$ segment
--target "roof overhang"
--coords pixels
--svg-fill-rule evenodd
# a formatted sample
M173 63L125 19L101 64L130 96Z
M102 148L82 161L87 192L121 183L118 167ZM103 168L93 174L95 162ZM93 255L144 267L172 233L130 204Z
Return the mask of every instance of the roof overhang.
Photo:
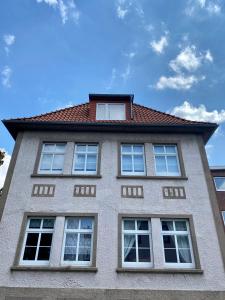
M145 124L139 123L141 124L109 123L83 123L85 122L80 123L60 121L45 121L11 120L2 120L3 123L10 133L15 140L19 131L73 131L77 132L80 131L103 132L138 133L177 133L194 134L198 134L202 135L205 143L207 142L214 132L217 129L218 125L214 123L188 124L182 125L167 125L158 123L153 125Z

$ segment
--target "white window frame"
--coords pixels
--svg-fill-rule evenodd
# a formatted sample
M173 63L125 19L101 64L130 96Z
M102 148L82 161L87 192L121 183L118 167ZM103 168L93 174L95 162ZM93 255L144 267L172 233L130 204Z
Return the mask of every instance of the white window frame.
M122 267L127 268L152 268L153 266L153 256L152 239L151 220L148 218L131 218L127 217L129 218L122 218L121 227L122 225L122 238L121 236L122 242L122 250L121 248L122 253L121 258L122 256ZM135 235L136 253L136 262L125 262L124 259L124 235L126 234L130 234ZM151 261L149 262L138 262L138 235L148 235L149 237L150 253ZM125 220L131 221L129 220L135 221L135 230L124 230L124 221L127 221ZM138 230L137 227L137 221L148 221L148 224L149 230Z
M190 231L189 220L185 219L175 219L177 218L171 219L166 219L162 218L160 219L161 231L161 235L162 245L164 260L165 267L170 268L192 268L190 269L195 268L195 263L193 249ZM190 251L191 255L192 263L181 263L179 262L180 258L179 258L177 238L178 235L183 235L187 236L188 234L188 239L190 247ZM166 235L170 235L174 236L176 251L177 258L178 262L176 263L171 262L173 263L166 262L165 256L164 245L163 236ZM175 230L175 221L185 221L186 223L187 231L179 231ZM173 223L173 225L174 231L163 231L162 228L162 221L172 221Z
M44 142L42 145L41 158L40 156L38 171L39 174L62 174L64 169L64 163L66 148L66 144L68 143L64 142L53 143L51 142ZM52 155L51 167L50 170L41 170L41 166L42 160L44 154ZM62 170L60 171L56 170L52 170L52 169L54 158L57 155L63 155L63 163ZM51 151L53 152L44 151L45 144L46 145L54 145L54 147L55 149L57 144L65 145L65 149L64 152L59 152Z
M126 108L124 103L97 103L96 110L96 120L122 120L120 121L126 120ZM123 106L123 115L124 113L123 119L115 119L110 118L110 106L114 106L117 105ZM103 117L99 116L100 113L98 111L98 107L101 105L105 105L105 116Z
M61 259L61 264L63 265L72 266L70 265L79 266L92 266L93 260L93 251L94 235L95 219L94 217L84 216L72 216L70 217L66 217L65 220L64 233L63 240L63 244L61 254L62 252ZM78 247L80 240L80 234L84 234L91 234L91 248L90 261L78 261L78 259L79 247ZM76 257L76 261L65 261L64 258L65 245L66 241L66 237L67 233L76 233L78 237L77 238ZM79 222L78 229L67 229L67 224L68 218L78 218L79 220ZM91 218L92 220L92 229L80 229L81 219L83 219L84 218Z
M223 178L225 181L225 176L214 176L214 182L216 190L217 191L221 192L219 191L224 192L225 192L225 189L218 189L216 183L216 179L219 178Z
M26 228L24 236L23 244L21 252L19 264L22 265L28 265L26 266L35 265L41 266L44 265L49 265L50 260L51 256L52 246L52 242L50 248L50 253L49 260L37 260L38 255L39 251L41 237L42 233L52 233L52 241L53 243L53 238L55 225L55 221L54 223L54 227L52 229L48 228L42 228L43 223L44 219L57 219L54 217L45 217L39 216L41 217L29 217L27 220ZM23 260L24 253L26 245L26 242L28 233L37 233L39 234L36 252L35 259L36 260ZM40 228L29 228L31 218L32 219L41 219L41 223ZM48 247L50 246L45 246Z
M145 176L146 174L146 165L145 152L145 148L144 144L130 144L122 143L120 146L120 163L121 175L126 175ZM134 155L141 155L142 153L144 166L144 170L145 171L141 172L134 171ZM132 171L130 172L123 171L122 158L123 155L130 155L132 159ZM133 148L135 147L133 146L142 146L143 152L141 153L134 152ZM130 146L132 147L132 151L130 152L123 152L123 146Z
M86 174L95 175L98 173L98 169L99 151L99 144L97 143L76 143L75 146L74 155L73 164L73 168L72 173L75 174L85 175ZM96 170L94 171L88 171L86 170L87 162L87 158L88 154L96 154ZM85 158L84 171L80 170L75 170L76 159L76 155L79 154L84 154L85 156ZM88 146L97 146L97 151L95 152L89 152L88 150ZM85 146L86 148L85 152L77 152L77 146Z
M173 176L177 177L181 176L180 162L179 158L178 149L176 144L154 144L153 146L154 162L155 168L155 172L156 176ZM168 171L168 167L167 158L168 157L170 156L175 156L177 160L178 170L178 174L172 173ZM159 173L157 172L156 163L156 156L161 156L165 157L166 165L166 169L167 169L166 173ZM176 153L166 153L166 146L175 146ZM155 147L156 147L159 146L164 147L165 153L155 153Z

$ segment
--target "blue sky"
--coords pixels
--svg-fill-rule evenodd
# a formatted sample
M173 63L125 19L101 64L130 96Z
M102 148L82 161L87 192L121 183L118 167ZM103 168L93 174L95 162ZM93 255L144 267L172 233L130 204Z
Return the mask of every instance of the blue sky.
M170 1L160 0L21 0L7 0L0 3L0 118L4 119L38 114L87 101L89 93L134 93L136 102L167 112L171 112L180 116L198 120L220 122L220 128L207 145L209 161L212 165L225 164L224 150L225 142L224 134L225 110L224 92L225 86L225 6L222 0L176 0ZM10 156L14 141L1 123L0 128L0 148L4 148Z

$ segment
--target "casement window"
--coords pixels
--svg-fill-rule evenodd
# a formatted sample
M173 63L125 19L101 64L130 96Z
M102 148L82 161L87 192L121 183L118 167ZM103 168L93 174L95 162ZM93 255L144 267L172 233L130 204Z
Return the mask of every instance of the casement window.
M153 263L152 262L152 252L151 225L149 219L135 219L129 218L127 219L123 219L122 224L122 267L145 268L152 267Z
M126 120L125 104L104 103L98 103L96 106L96 120Z
M179 160L177 146L175 145L171 145L167 144L169 145L154 145L154 151L155 167L155 171L157 176L180 176L181 173L180 170Z
M40 157L39 169L39 173L43 174L52 173L56 174L60 174L63 172L64 160L65 151L66 147L66 143L44 143L42 147L41 158Z
M67 217L66 219L65 226L63 246L62 262L63 264L72 265L89 266L92 264L93 248L93 239L94 221L94 217Z
M165 264L167 267L182 268L192 268L195 266L194 261L190 234L189 223L186 219L175 219L171 220L171 219L165 220L167 219L161 219L161 228L164 251Z
M78 174L97 174L98 154L98 145L96 144L76 144L75 147L74 163L73 168L73 173Z
M214 180L217 192L218 191L225 191L225 177L214 177Z
M144 149L144 145L136 144L122 144L121 147L121 174L124 175L145 175L145 164Z
M26 229L23 246L21 255L20 264L23 265L48 265L50 256L54 226L55 218L50 218L32 217L28 219Z

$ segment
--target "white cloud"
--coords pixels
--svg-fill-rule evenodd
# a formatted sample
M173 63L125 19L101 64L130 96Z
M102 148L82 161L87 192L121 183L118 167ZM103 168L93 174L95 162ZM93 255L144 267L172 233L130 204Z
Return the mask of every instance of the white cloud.
M118 4L117 10L117 14L118 18L123 19L124 19L127 13L128 13L128 9L124 9L119 5Z
M210 15L219 15L221 12L221 6L218 0L189 0L188 3L187 8L186 6L185 13L189 16L194 16L196 13L204 11L208 13Z
M125 70L125 72L121 74L121 78L122 77L124 81L127 81L131 74L131 69L130 64L128 64Z
M74 1L75 0L35 0L39 3L44 3L54 8L57 8L60 14L61 19L63 24L65 24L69 19L73 20L77 25L80 17L80 13Z
M1 73L1 77L2 85L7 88L10 88L11 87L11 83L10 81L12 73L12 69L8 66L5 66L2 71Z
M113 68L111 74L110 80L106 87L106 90L108 90L112 89L112 87L115 81L116 77L116 68Z
M163 76L161 76L156 84L156 89L161 90L168 88L178 90L186 90L190 89L193 85L198 83L201 80L206 79L203 77L197 77L193 75L189 76L186 76L182 74L177 74L177 75L169 77Z
M162 36L158 41L154 40L150 43L150 45L154 52L156 52L158 54L162 54L167 46L168 46L168 39L166 35L164 36Z
M6 175L10 161L11 157L8 152L4 149L0 149L1 151L5 152L5 156L3 161L4 161L3 165L0 166L0 188L2 188L3 187Z
M206 8L206 9L211 15L215 14L216 15L220 14L221 10L221 6L215 3L211 2L212 3L209 3L207 7Z
M213 57L210 51L211 50L207 50L205 55L205 59L209 61L209 62L213 62Z
M174 107L171 112L171 114L175 115L182 118L195 121L213 122L219 124L225 122L225 110L217 111L219 110L207 111L206 107L202 104L196 107L191 104L190 102L186 101L182 104L182 105Z
M7 46L10 46L14 44L15 42L15 35L9 34L5 34L3 37L4 41Z

